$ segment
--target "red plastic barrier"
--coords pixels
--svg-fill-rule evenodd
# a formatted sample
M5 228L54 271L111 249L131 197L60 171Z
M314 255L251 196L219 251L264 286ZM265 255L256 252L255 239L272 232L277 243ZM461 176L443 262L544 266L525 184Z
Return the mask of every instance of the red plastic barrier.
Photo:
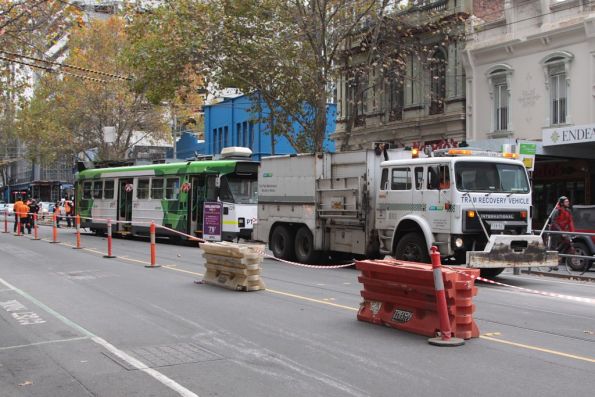
M357 280L364 285L360 295L364 298L357 315L358 320L379 324L431 337L436 336L441 329L438 311L432 266L427 264L390 260L368 260L356 262L356 268L362 272ZM479 276L479 270L463 268L455 270L444 268L442 273L449 323L454 337L465 339L479 337L479 330L472 317L475 308L471 299L477 294L477 289L474 285L474 280L461 272Z

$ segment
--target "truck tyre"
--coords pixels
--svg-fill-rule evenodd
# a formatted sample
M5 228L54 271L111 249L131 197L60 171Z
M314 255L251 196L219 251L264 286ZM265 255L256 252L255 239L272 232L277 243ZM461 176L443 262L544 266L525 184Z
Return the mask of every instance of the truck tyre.
M585 259L581 259L575 258L575 260L570 260L571 258L567 258L567 265L574 271L581 271L586 268L586 264L591 261ZM575 255L590 256L591 254L589 250L585 244L581 242L572 242L575 250Z
M494 278L500 274L504 271L504 268L482 268L484 269L480 269L480 275L481 277L490 279Z
M396 259L415 262L430 263L430 257L426 245L425 239L418 233L412 232L404 235L397 243L394 256Z
M302 225L297 232L295 238L295 255L298 262L303 263L313 263L319 258L318 252L314 250L314 245L313 236L310 230L306 227Z
M289 260L293 260L295 255L294 244L294 240L289 230L286 226L282 225L277 225L273 230L270 241L270 247L275 257L282 259Z

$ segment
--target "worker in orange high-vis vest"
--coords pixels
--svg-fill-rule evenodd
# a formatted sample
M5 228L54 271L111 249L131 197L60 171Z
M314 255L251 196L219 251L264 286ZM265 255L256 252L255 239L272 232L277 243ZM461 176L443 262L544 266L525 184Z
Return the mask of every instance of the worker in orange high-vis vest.
M71 211L72 209L71 204L69 200L66 200L64 203L64 211L66 216L67 226L67 227L71 227Z
M21 230L23 234L26 227L27 228L30 235L31 233L31 228L27 225L29 225L29 207L26 203L22 203L19 207L18 213L20 217L21 226Z
M22 206L23 204L23 200L22 202L21 198L18 198L16 202L15 201L13 209L14 215L14 220L15 218L14 225L14 232L16 233L17 230L18 216L21 204Z

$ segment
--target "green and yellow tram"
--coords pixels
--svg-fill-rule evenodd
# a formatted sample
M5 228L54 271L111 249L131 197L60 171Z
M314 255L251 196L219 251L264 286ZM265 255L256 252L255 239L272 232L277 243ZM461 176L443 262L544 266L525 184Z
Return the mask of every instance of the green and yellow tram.
M221 234L223 240L232 240L239 237L250 239L257 214L257 183L258 163L249 159L249 150L242 148L227 148L222 154L222 159L107 168L86 169L76 174L76 213L81 216L81 226L89 228L98 235L106 232L108 219L112 220L112 231L116 233L147 236L150 222L193 236L201 237L203 233L203 203L208 202L221 202L223 207ZM181 235L163 228L157 228L157 233L175 238Z

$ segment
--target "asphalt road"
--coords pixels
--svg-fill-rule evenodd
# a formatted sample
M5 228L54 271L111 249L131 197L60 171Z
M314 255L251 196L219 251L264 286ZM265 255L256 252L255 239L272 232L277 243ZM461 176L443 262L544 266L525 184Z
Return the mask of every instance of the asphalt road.
M311 269L265 260L262 271L267 291L236 292L200 283L204 269L200 249L187 245L158 244L157 253L158 268L148 269L149 244L142 240L114 239L114 259L105 259L106 238L83 235L84 250L74 250L74 231L60 228L59 244L49 244L50 228L41 227L41 241L0 233L0 396L387 396L404 395L427 396L472 395L495 396L529 396L592 395L595 388L595 303L533 294L503 286L479 285L475 317L482 336L454 349L428 345L428 338L356 320L360 287L355 269ZM505 273L498 281L545 292L595 299L595 284Z

